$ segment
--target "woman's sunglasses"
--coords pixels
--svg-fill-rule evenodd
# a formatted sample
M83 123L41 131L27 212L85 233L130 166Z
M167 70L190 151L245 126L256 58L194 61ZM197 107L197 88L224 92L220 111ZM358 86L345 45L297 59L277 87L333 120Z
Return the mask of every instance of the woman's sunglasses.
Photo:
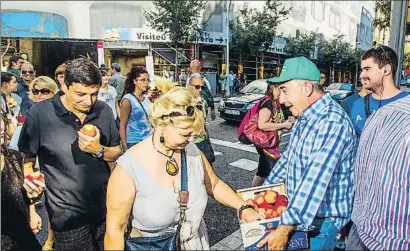
M22 70L22 74L30 74L30 75L34 74L34 71L30 71Z
M167 115L163 115L162 118L169 117L185 116L189 116L189 117L193 116L195 112L195 108L199 109L198 110L202 111L203 107L202 105L198 105L196 106L189 106L184 110L186 111L180 112L172 112Z
M33 88L31 91L33 95L38 95L40 93L43 95L47 95L51 93L52 92L48 89L44 89L46 88L40 89L41 90L35 89Z

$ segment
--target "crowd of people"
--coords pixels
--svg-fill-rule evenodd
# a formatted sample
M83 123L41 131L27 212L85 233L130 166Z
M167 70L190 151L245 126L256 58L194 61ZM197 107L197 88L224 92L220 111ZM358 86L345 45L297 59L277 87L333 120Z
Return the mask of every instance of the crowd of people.
M1 72L1 102L2 250L120 250L136 248L148 249L154 241L157 246L177 233L182 250L209 250L209 239L203 218L209 195L225 206L236 209L241 220L247 223L264 217L237 195L213 170L214 153L205 121L209 115L213 121L216 117L211 85L200 73L200 62L194 59L190 65L190 75L183 87L158 83L152 91L148 71L142 66L132 67L125 77L121 75L121 66L114 62L110 68L99 67L87 58L74 59L58 66L53 79L46 76L37 76L33 65L13 55L6 72ZM309 231L309 250L331 250L346 239L346 250L409 250L410 201L410 133L410 95L396 88L394 81L398 58L395 52L387 46L377 46L365 52L361 60L363 90L339 104L324 91L322 83L326 80L313 62L303 57L287 59L279 76L268 80L266 95L257 105L255 126L260 130L277 133L275 143L266 148L254 141L259 157L258 170L250 186L285 183L289 204L281 216L278 227L258 243L259 248L267 244L269 250L284 250L292 231ZM279 136L283 130L291 130L291 137L286 151L278 153ZM231 74L220 77L228 93L234 92ZM293 115L285 119L283 105ZM237 86L244 85L244 78L238 75Z

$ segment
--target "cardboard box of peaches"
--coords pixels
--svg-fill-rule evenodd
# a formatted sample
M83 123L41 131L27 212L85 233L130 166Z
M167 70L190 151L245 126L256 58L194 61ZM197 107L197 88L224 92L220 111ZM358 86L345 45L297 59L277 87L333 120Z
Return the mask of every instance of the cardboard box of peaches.
M272 231L276 229L279 224L280 217L287 207L288 203L288 198L285 192L285 186L282 182L281 184L269 185L243 189L237 191L238 195L249 204L261 213L265 215L265 219L259 220L254 222L242 223L240 220L240 227L245 250L267 250L267 245L260 248L255 247L259 242ZM308 248L308 240L306 232L295 231L290 236L287 248L287 250L302 250Z

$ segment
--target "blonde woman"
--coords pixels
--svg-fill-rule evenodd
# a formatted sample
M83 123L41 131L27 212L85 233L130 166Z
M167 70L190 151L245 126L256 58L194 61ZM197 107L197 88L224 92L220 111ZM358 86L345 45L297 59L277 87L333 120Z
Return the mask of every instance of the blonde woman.
M46 76L41 76L36 78L30 83L29 88L29 97L34 103L38 103L45 100L52 98L59 90L58 86L54 80Z
M149 118L153 128L153 133L125 153L118 161L108 183L107 200L107 217L104 244L104 250L124 250L124 235L130 213L132 217L132 226L131 237L160 237L174 232L179 220L179 205L178 198L181 182L181 173L178 168L173 169L169 163L173 162L177 167L181 167L181 152L185 149L187 166L189 199L185 219L182 225L180 236L183 250L209 250L209 244L203 217L209 194L213 196L217 201L225 205L239 210L240 214L245 221L251 221L259 218L259 214L252 208L246 207L246 202L239 198L233 190L216 176L209 163L193 142L194 136L204 131L204 120L202 112L197 109L197 99L187 88L176 87L158 98L151 106L149 112Z
M53 243L53 233L48 223L47 227L38 227L40 221L40 226L44 223L48 222L48 215L45 208L45 200L43 199L41 203L35 206L30 208L30 223L34 233L36 233L36 236L39 241L42 246L43 244L43 250L51 250ZM29 86L29 98L35 103L37 103L53 98L54 96L59 90L58 86L54 80L46 76L41 76L32 80ZM18 150L18 140L20 136L22 125L17 127L16 132L13 136L10 144L10 148ZM29 173L34 170L24 171ZM42 225L46 226L45 224Z
M36 78L30 83L29 88L29 97L34 103L38 103L45 100L53 98L55 94L59 91L58 87L55 81L52 79L46 76L41 76ZM19 125L16 130L12 138L9 146L11 149L18 150L18 146L17 146L21 131L22 125Z

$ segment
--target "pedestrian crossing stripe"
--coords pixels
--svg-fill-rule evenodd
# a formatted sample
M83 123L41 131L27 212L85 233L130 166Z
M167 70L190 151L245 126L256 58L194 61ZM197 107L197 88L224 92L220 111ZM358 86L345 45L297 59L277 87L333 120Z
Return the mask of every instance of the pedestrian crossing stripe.
M223 153L218 151L214 151L214 155L216 156L221 155L223 155Z
M240 168L244 170L251 171L253 171L257 169L258 167L258 162L251 160L243 158L229 164L231 166Z
M220 140L211 138L211 143L216 145L223 146L249 152L253 153L257 153L256 148L252 145L246 145L239 142L232 142Z

